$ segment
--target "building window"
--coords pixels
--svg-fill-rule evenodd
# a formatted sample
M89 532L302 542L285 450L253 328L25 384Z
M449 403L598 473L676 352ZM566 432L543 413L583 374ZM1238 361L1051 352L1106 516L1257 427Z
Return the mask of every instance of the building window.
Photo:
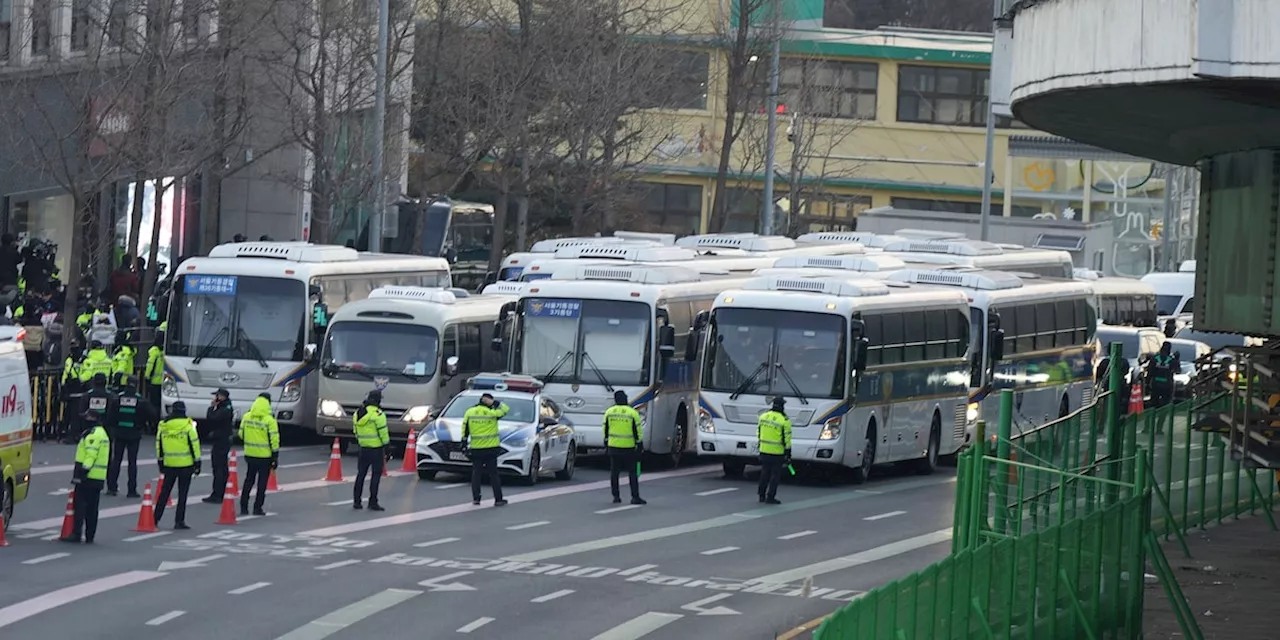
M661 90L637 96L637 106L641 108L684 109L706 110L709 75L709 56L704 52L663 48L654 50L652 68L654 72L662 74L663 86Z
M981 202L974 202L894 197L891 201L891 206L896 209L903 209L921 211L948 212L981 215ZM1013 205L1011 213L1014 217L1029 218L1042 212L1041 206ZM993 200L991 207L992 215L997 216L1003 215L1003 204Z
M52 8L52 0L32 0L30 7L31 39L31 54L35 56L45 56L49 53L51 42Z
M816 195L805 199L797 224L792 225L797 233L828 231L855 231L857 226L857 215L871 207L872 201L871 196Z
M763 192L755 189L735 188L728 188L725 193L727 218L723 233L748 233L757 232L763 213ZM775 214L775 221L780 218Z
M181 25L182 35L185 41L190 42L195 42L199 40L200 36L200 11L201 7L198 0L187 0L183 2L181 9Z
M0 61L7 60L10 55L10 42L12 31L12 0L0 0Z
M842 118L874 119L876 115L876 101L878 66L872 63L788 59L783 61L779 79L780 101L788 110L804 116Z
M988 70L982 69L914 66L902 65L899 69L898 121L909 122L967 126L984 126L987 107L987 95Z
M106 39L109 45L117 47L123 47L127 44L126 40L128 32L128 0L109 0L110 4L107 9ZM194 4L194 0L190 2L184 2L184 6L188 4Z
M84 52L88 47L91 25L90 0L73 0L71 10L70 50L74 52Z
M650 227L654 227L663 232L685 235L698 234L701 224L703 190L701 186L670 184L652 184L648 192L645 201L645 215Z

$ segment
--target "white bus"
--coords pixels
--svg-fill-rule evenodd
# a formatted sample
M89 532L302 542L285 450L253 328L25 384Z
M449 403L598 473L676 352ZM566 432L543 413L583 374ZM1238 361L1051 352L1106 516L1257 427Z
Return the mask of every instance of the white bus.
M560 406L580 437L579 448L584 453L604 447L601 428L603 412L613 404L614 390L621 390L645 418L644 444L646 451L661 456L665 462L675 466L694 445L691 433L696 415L696 373L699 354L696 340L689 340L694 316L710 308L717 294L741 280L703 280L702 274L681 267L635 264L581 264L567 271L557 271L551 279L529 283L518 301L504 309L502 327L493 340L493 349L502 349L505 334L510 336L509 372L534 376L546 383L544 394Z
M519 281L522 273L531 261L546 258L563 248L593 245L605 245L636 244L652 246L673 246L676 241L676 236L671 234L625 231L615 231L613 236L593 237L574 237L549 239L536 242L525 252L515 252L504 257L496 281Z
M1154 287L1138 279L1122 277L1105 277L1092 270L1076 269L1075 279L1089 283L1094 290L1099 319L1104 324L1118 326L1156 327L1159 322L1156 301L1156 293Z
M1073 277L1074 266L1070 254L1064 251L1025 248L1017 245L997 244L960 238L944 240L927 240L905 239L884 243L882 250L922 269L935 269L942 266L950 266L1031 274L1046 277L1069 279Z
M259 394L269 392L280 426L314 430L318 380L309 374L315 369L317 353L329 315L348 303L361 300L383 285L450 287L451 281L447 262L439 258L362 253L349 248L296 242L227 243L214 248L208 257L191 258L178 266L172 290L165 342L165 361L162 393L165 412L178 399L203 403L220 387L228 389L237 412L246 411Z
M923 472L932 472L940 457L956 454L972 436L967 411L968 300L958 291L846 277L782 274L752 279L739 288L723 292L708 316L699 317L694 326L707 334L700 383L698 441L700 455L719 458L727 476L735 476L756 459L757 418L777 395L787 399L786 412L793 424L793 460L813 468L850 468L855 482L865 482L875 464L911 461Z
M421 430L433 413L464 388L466 379L483 371L503 370L504 358L484 345L503 305L513 296L485 295L458 298L446 290L411 286L378 287L367 299L346 304L331 320L319 358L319 396L315 431L322 436L340 436L344 450L352 443L352 417L370 390L380 390L392 439L405 439L409 430Z
M1014 392L1014 424L1017 429L1038 425L1064 415L1090 402L1097 321L1093 290L1086 282L1025 280L1011 273L988 271L933 271L910 269L890 275L891 280L949 288L962 292L970 302L970 395L969 416L996 426L999 416L999 391L1011 388Z

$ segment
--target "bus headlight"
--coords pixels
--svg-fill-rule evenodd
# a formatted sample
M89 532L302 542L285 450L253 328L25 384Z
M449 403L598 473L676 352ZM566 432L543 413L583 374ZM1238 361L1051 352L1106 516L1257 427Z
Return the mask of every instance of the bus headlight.
M404 412L402 419L406 422L412 424L420 424L426 421L430 416L431 406L427 405L421 405L412 407Z
M833 440L838 438L840 434L840 422L839 418L828 420L819 436L819 440Z
M969 424L978 421L980 410L980 405L977 403L969 403L967 407L966 420Z
M699 409L698 416L698 430L705 433L715 433L715 428L714 423L709 413L703 409Z
M161 385L162 393L165 397L170 397L177 398L178 394L175 381L170 375L165 374Z
M327 399L322 399L319 404L320 414L326 417L335 418L343 418L346 414L341 404L333 400Z
M301 384L297 381L291 381L285 385L281 394L280 402L294 402L300 400L302 393Z

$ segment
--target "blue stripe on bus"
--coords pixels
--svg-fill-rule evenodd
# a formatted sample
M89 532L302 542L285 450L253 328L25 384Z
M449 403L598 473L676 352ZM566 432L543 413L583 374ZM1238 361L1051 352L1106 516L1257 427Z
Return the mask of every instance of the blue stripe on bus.
M170 376L177 382L182 383L186 383L187 381L179 372L178 368L172 364L166 359L163 363L163 371Z
M282 379L273 386L282 387L291 382L296 380L300 380L313 371L314 367L309 363L303 362L296 367Z
M713 419L720 419L724 417L709 403L709 401L699 392L698 401L699 407L710 415Z
M833 419L841 417L852 409L853 403L848 399L846 399L823 414L810 422L813 424L820 424Z

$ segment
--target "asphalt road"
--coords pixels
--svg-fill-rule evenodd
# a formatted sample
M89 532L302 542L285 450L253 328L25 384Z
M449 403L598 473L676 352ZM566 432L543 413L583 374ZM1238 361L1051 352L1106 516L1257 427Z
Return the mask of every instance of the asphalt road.
M155 535L134 533L140 501L104 496L97 543L75 546L54 542L62 522L72 447L38 444L32 497L17 506L7 548L0 549L0 637L122 637L179 634L187 640L245 638L302 640L384 637L450 637L629 640L639 638L770 638L829 612L863 592L943 558L949 550L955 476L948 468L928 477L890 469L863 486L786 482L779 493L782 506L758 504L753 480L724 480L717 464L643 473L642 490L648 506L611 505L606 471L582 465L571 482L545 480L535 487L507 486L509 506L494 509L487 489L484 505L472 507L467 486L455 475L430 483L397 471L382 483L383 514L350 509L354 459L344 457L345 483L323 482L329 450L312 446L286 449L281 455L280 492L268 496L266 517L242 519L235 527L214 525L220 507L196 502L210 489L209 473L196 480L187 521L193 530L173 533L171 510ZM146 462L143 476L155 476L154 462Z

